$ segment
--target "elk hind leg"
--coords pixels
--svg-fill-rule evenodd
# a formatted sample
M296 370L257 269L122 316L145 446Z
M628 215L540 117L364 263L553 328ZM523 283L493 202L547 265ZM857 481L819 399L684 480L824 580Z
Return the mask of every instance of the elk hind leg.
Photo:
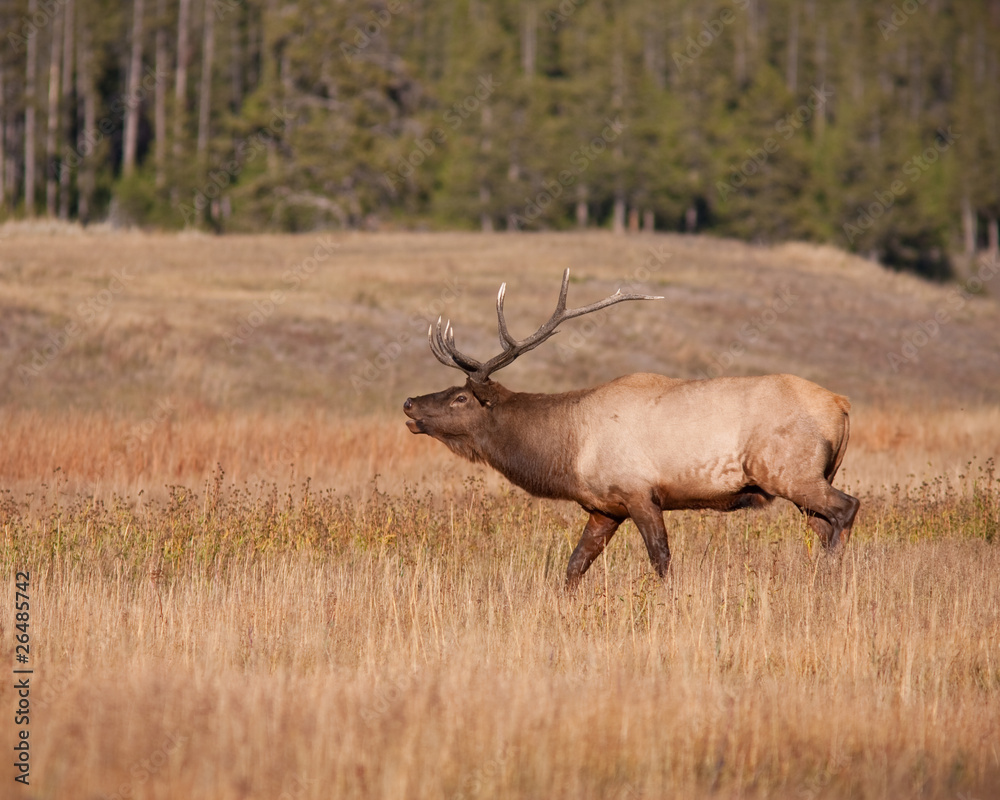
M811 485L784 495L807 514L809 527L816 533L825 547L832 550L849 540L854 520L860 505L858 499L835 488L824 479Z
M579 541L570 558L567 570L566 581L566 588L570 590L575 589L583 575L595 560L602 552L620 525L622 520L595 511L592 512Z

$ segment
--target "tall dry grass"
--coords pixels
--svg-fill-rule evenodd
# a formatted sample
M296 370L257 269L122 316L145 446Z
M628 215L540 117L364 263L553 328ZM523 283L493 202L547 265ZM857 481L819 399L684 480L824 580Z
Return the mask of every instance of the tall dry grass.
M279 414L247 411L218 412L192 406L167 408L164 412L142 418L75 410L52 412L0 407L0 428L4 433L4 445L0 450L0 474L6 487L17 492L36 491L41 484L60 479L68 491L85 491L106 500L115 492L161 496L170 484L201 485L221 466L230 482L255 486L263 481L285 487L308 476L317 484L354 497L367 491L377 476L379 487L398 494L406 487L445 491L473 475L498 492L506 483L491 470L458 460L440 444L408 433L401 410L394 416L380 414L353 418L319 410ZM961 410L885 409L861 405L852 412L851 441L838 483L866 495L883 495L893 487L913 487L943 476L962 486L972 460L1000 455L1000 407L984 407Z
M993 797L1000 791L1000 550L1000 485L992 473L973 492L886 497L862 523L841 559L811 547L803 521L779 508L763 514L673 513L670 527L675 560L668 582L654 581L637 532L627 524L573 597L561 593L561 575L581 521L563 506L488 490L474 480L448 497L410 493L346 498L305 485L288 490L231 488L220 474L199 492L174 487L166 498L141 505L63 492L58 484L21 500L8 493L0 505L4 575L31 569L34 684L32 796L69 798L590 797ZM12 662L10 624L4 619L0 641ZM3 585L4 609L13 607L12 578ZM13 704L10 681L0 689L0 704Z

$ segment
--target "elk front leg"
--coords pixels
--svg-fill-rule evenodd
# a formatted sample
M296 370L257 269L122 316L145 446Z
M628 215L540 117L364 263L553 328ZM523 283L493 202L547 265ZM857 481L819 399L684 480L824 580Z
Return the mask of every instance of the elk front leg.
M668 542L668 538L663 519L663 512L661 508L650 501L628 507L630 516L642 535L649 557L654 568L660 578L665 578L669 569L671 559Z
M579 541L570 558L567 570L566 587L569 591L575 589L583 575L595 560L603 551L607 544L618 528L622 520L593 511Z

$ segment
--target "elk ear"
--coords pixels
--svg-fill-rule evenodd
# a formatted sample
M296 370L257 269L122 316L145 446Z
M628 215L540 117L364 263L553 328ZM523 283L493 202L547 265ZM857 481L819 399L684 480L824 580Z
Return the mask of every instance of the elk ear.
M499 398L499 394L494 383L488 379L483 383L467 380L466 388L474 395L481 405L488 408L492 408L496 403Z

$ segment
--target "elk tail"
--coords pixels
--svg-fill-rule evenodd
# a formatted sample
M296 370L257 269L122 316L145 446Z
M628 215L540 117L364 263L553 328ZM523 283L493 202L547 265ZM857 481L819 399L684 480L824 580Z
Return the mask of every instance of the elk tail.
M841 411L843 415L843 432L838 449L836 453L831 467L826 477L828 482L832 483L834 477L839 469L845 454L850 436L850 418L849 413L851 406L849 399L841 395L835 395L834 402Z

